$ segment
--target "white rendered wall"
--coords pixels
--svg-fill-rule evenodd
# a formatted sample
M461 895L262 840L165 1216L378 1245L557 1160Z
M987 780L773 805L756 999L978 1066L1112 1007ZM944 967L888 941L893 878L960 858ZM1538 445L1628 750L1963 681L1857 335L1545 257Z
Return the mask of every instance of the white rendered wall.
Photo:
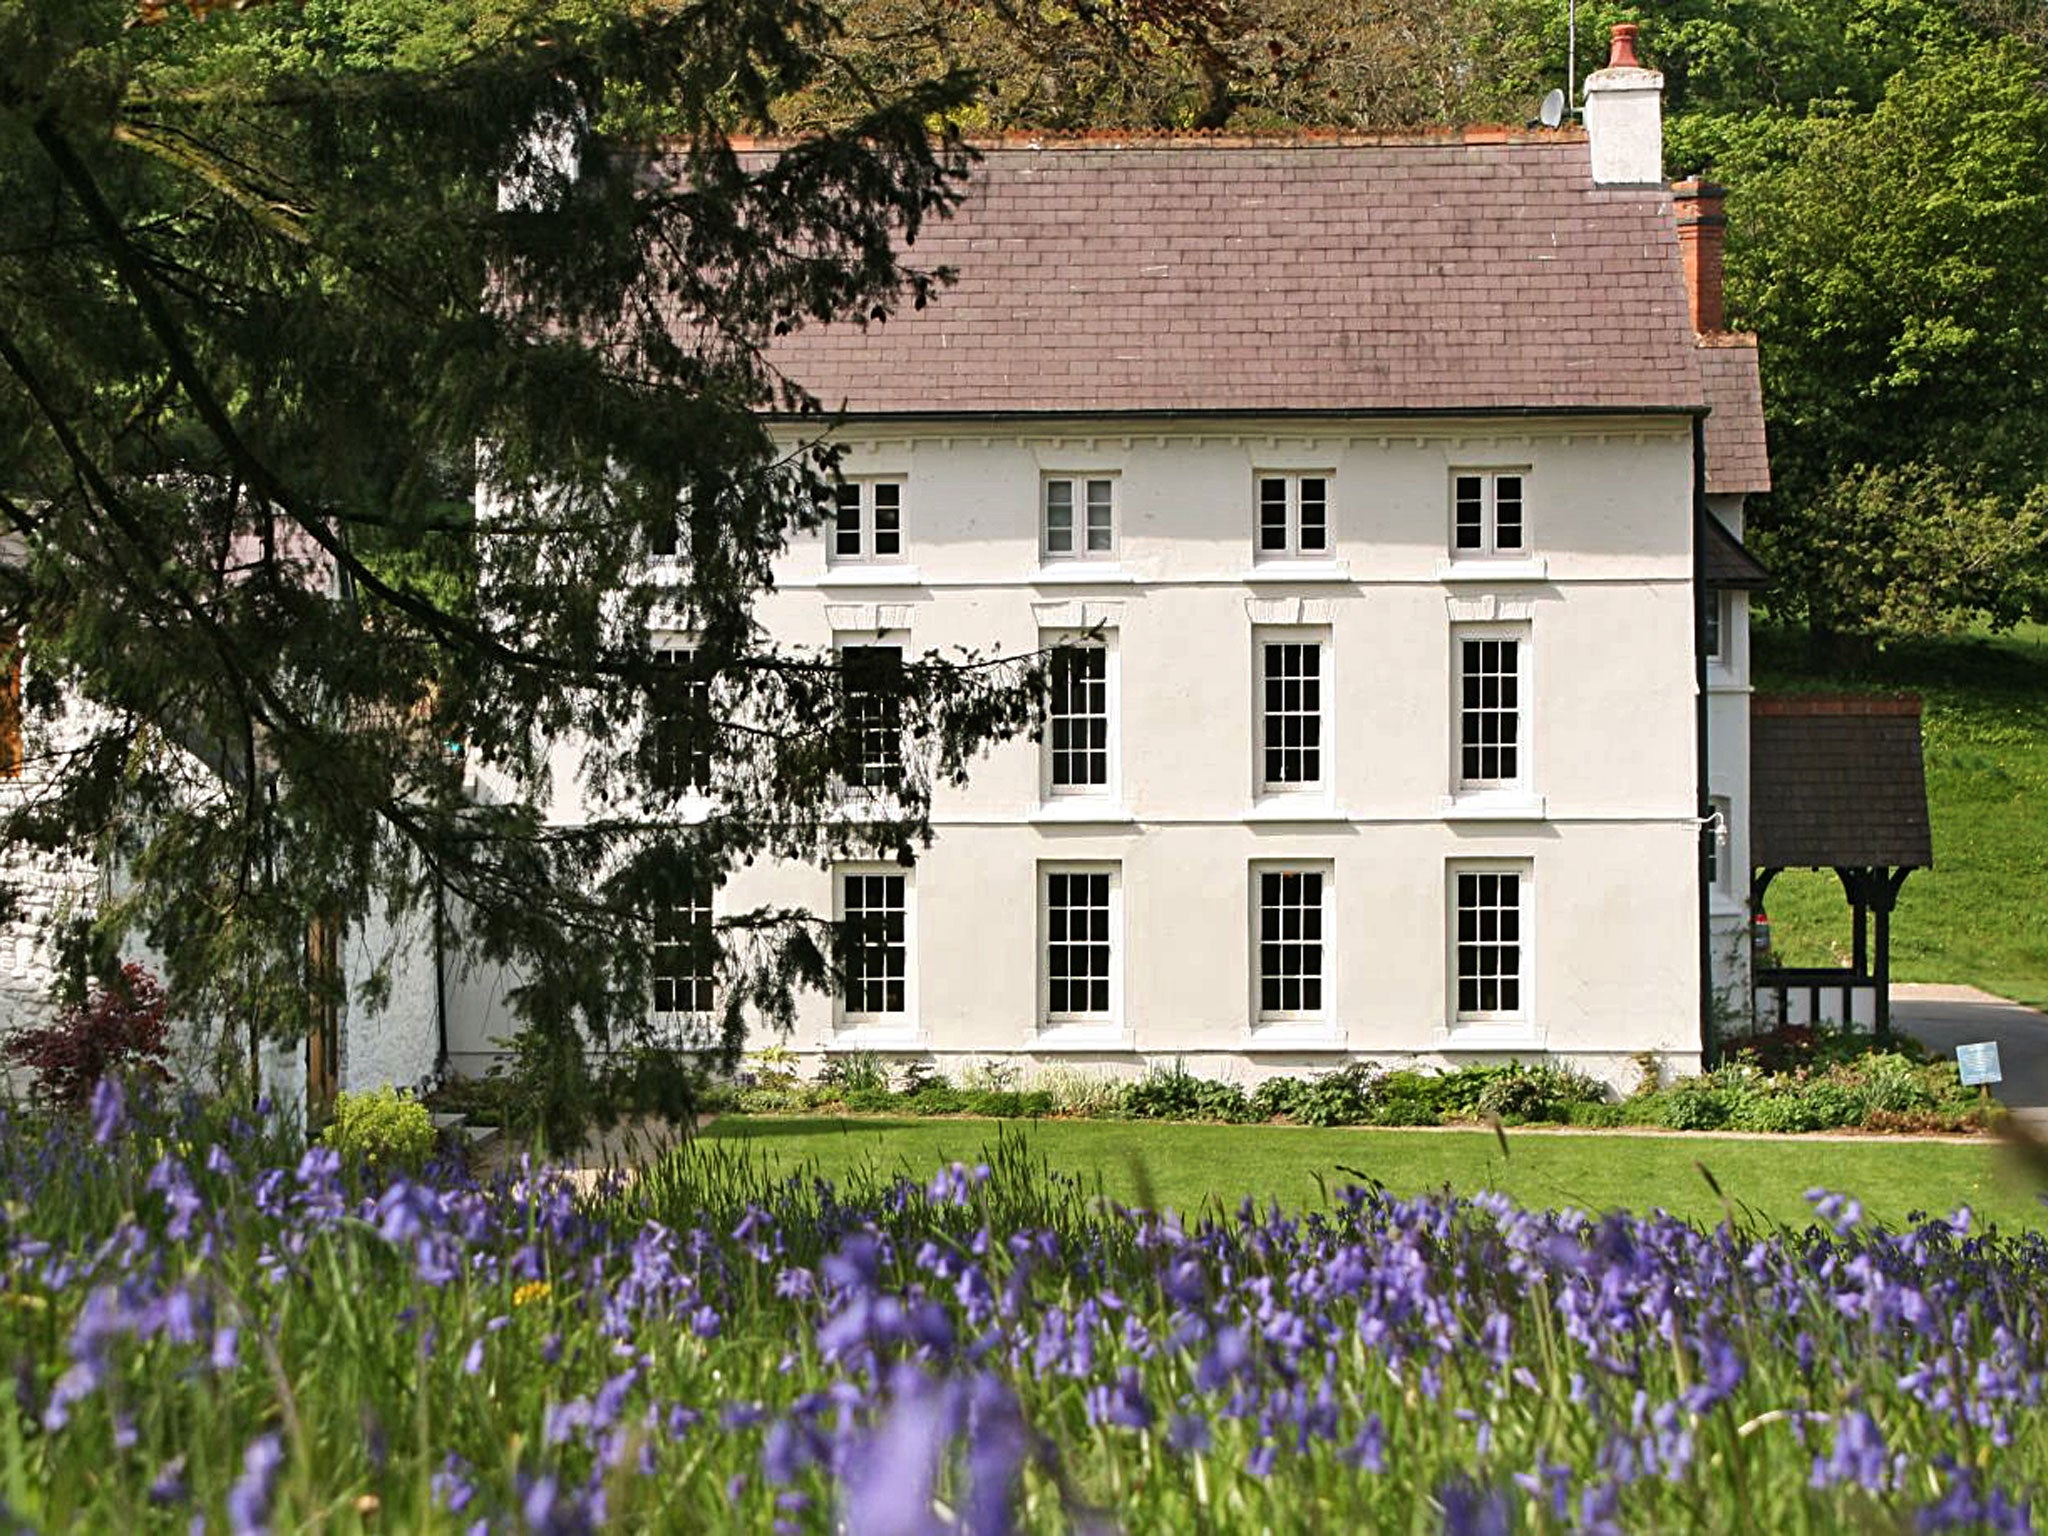
M936 796L937 841L913 874L915 1018L900 1047L951 1055L1010 1052L1124 1063L1179 1055L1254 1072L1357 1053L1381 1055L1558 1054L1620 1078L1632 1052L1661 1050L1682 1067L1697 1050L1699 985L1690 421L1637 418L1547 422L1263 422L1191 427L1087 423L849 427L846 475L904 477L905 556L897 566L831 567L820 537L791 550L759 615L780 642L814 646L871 640L884 624L908 648L1028 652L1045 631L1101 623L1115 632L1120 803L1041 807L1039 746L1015 741L975 766L971 784ZM1039 1034L1037 869L1043 860L1121 864L1123 1019L1106 1052ZM1534 1007L1526 1030L1504 1044L1447 1027L1446 865L1473 858L1525 861L1532 881ZM1530 652L1529 795L1507 820L1467 817L1451 804L1454 620L1525 625ZM1251 1032L1249 865L1260 859L1326 860L1333 880L1332 1019L1311 1047ZM1327 630L1331 794L1262 803L1255 790L1255 628L1290 622ZM1256 471L1328 473L1333 550L1314 566L1254 567L1252 498ZM1453 565L1448 558L1452 469L1520 469L1527 477L1528 558ZM1040 565L1040 478L1063 471L1117 478L1119 559ZM458 1066L472 1064L507 1027L501 976L464 978L450 1018ZM822 870L757 865L735 877L720 904L803 903L829 915L833 888ZM830 997L806 996L792 1044L805 1051L849 1044Z
M1727 837L1720 847L1720 879L1710 896L1714 990L1720 999L1724 1029L1749 1029L1755 1007L1751 982L1750 839L1750 644L1747 593L1733 591L1723 594L1722 657L1707 662L1709 794L1729 802ZM1738 539L1743 531L1743 496L1720 495L1709 498L1711 510Z
M349 994L342 1015L341 1088L351 1092L368 1091L387 1084L413 1089L435 1073L439 1036L435 946L431 909L422 909L395 923L381 910L343 936L342 967ZM365 982L382 967L389 986L381 1005L372 1009L365 997Z
M99 889L98 875L90 862L63 855L11 847L0 851L0 876L14 893L15 913L0 926L0 1040L20 1029L48 1023L54 1011L50 994L59 978L57 936L66 921L90 914ZM84 706L74 703L51 719L23 711L22 771L18 776L0 780L0 811L10 812L31 803L50 786L51 763L89 734ZM27 1086L2 1075L0 1082L16 1090Z
M431 925L419 916L398 930L378 917L348 935L342 953L350 1000L345 1010L343 1087L356 1090L388 1082L411 1087L432 1073L437 1042ZM55 1011L51 995L58 978L58 934L64 921L92 916L107 878L87 860L10 848L5 855L4 878L16 892L16 914L0 927L0 1037L49 1021ZM88 735L88 706L75 700L53 719L24 716L23 772L16 778L0 780L0 806L10 810L49 788L49 763ZM265 1090L279 1105L303 1103L305 1052L302 1041L266 1044L260 1058ZM181 1020L173 1033L173 1060L181 1072L203 1076L219 1058L219 1025ZM361 1002L361 982L380 964L390 965L389 1001L375 1010ZM125 954L161 976L164 964L137 935ZM8 1091L26 1090L26 1082L0 1077ZM239 1035L233 1059L245 1061L247 1048Z

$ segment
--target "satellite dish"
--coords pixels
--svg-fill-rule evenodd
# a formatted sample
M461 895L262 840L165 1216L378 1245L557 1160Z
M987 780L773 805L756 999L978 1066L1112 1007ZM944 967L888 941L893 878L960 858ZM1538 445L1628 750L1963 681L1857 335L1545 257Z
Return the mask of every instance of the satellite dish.
M1566 100L1564 92L1560 89L1553 88L1545 97L1540 107L1539 120L1545 128L1557 128L1561 123L1564 115Z

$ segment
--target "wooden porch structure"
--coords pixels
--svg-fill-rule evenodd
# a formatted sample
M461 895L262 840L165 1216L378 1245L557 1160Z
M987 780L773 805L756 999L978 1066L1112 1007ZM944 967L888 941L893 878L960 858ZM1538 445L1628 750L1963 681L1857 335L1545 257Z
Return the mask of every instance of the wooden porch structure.
M1881 1039L1890 1034L1890 918L1909 872L1933 865L1920 728L1921 700L1912 696L1784 695L1754 697L1751 706L1751 848L1756 867L1751 888L1752 912L1761 912L1770 882L1782 868L1831 868L1839 879L1852 913L1852 950L1849 968L1758 968L1754 977L1759 1015L1773 1002L1777 1021L1790 1023L1793 1001L1805 997L1808 1022L1822 1023L1829 994L1840 997L1839 1019L1852 1028L1858 1021L1857 995L1872 993L1871 1026Z

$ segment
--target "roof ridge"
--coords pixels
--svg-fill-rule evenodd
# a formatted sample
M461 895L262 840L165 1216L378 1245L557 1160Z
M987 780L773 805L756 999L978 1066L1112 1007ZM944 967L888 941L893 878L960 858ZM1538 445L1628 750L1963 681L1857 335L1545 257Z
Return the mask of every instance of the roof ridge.
M1132 149L1439 148L1448 145L1525 144L1547 146L1577 145L1586 142L1585 130L1577 124L1551 129L1495 123L1378 131L1332 128L1307 128L1266 130L1159 128L1018 129L963 133L960 141L977 150L1105 150ZM803 141L801 135L734 135L729 142L741 152L780 148Z

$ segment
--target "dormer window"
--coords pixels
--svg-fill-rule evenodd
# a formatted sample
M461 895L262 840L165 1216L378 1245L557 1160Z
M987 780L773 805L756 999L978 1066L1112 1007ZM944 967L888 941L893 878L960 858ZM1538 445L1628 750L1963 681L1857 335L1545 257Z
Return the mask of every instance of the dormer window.
M903 481L894 479L845 480L836 489L831 561L836 565L902 560L904 551L903 508Z
M1256 559L1261 562L1299 558L1315 560L1328 559L1330 548L1328 509L1330 477L1325 474L1260 474L1256 478Z
M1452 472L1452 551L1454 558L1522 557L1529 549L1526 510L1526 471L1520 468L1491 470L1463 469Z
M1042 554L1049 560L1113 560L1116 556L1115 480L1109 477L1053 476L1043 481Z

